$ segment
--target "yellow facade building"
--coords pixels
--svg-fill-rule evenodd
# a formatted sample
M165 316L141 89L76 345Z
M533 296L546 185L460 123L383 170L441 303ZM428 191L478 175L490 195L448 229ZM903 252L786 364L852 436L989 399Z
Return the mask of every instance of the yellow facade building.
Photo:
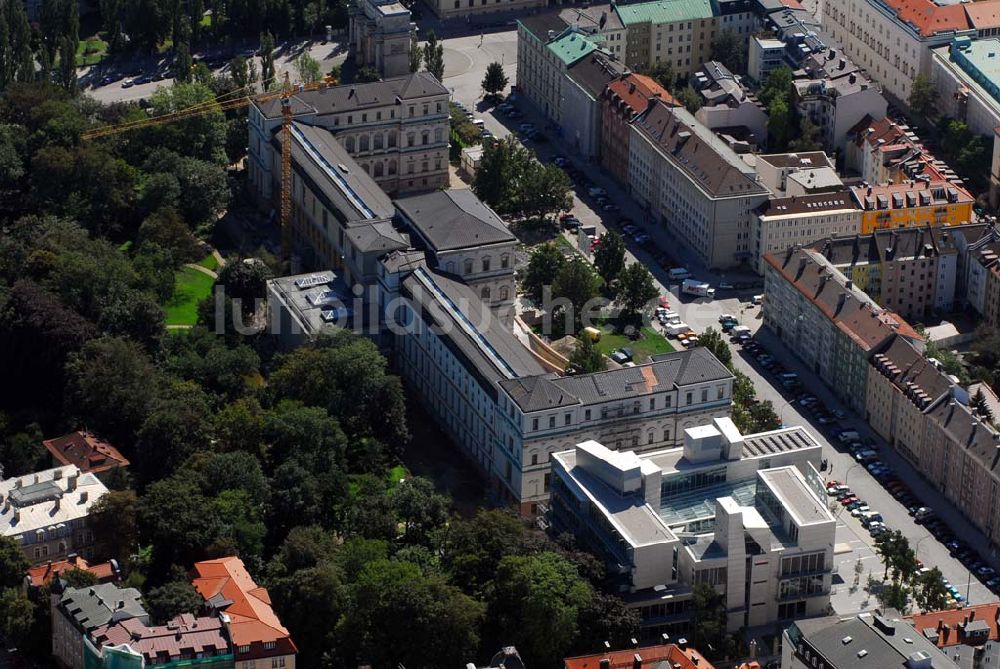
M861 210L861 235L885 229L932 226L960 225L971 221L974 199L971 194L959 185L944 181L936 182L911 181L895 184L853 187L851 191Z

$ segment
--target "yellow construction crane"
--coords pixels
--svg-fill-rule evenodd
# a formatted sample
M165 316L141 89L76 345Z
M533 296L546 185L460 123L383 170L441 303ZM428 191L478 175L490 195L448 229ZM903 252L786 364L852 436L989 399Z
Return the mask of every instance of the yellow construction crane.
M335 78L328 76L321 82L302 84L293 88L286 71L282 89L255 95L247 89L240 89L212 100L170 113L87 130L81 133L81 139L91 140L139 129L167 124L204 115L213 112L239 109L249 106L252 101L263 102L280 99L282 116L281 139L281 172L280 217L283 261L288 262L291 256L291 225L292 203L291 183L292 165L291 161L292 139L291 129L293 117L291 98L295 93L322 89L337 83Z

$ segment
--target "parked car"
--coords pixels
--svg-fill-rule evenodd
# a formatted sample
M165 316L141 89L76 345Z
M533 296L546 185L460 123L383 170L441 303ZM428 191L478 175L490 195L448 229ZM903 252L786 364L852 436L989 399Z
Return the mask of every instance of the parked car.
M632 361L633 357L633 351L628 348L624 347L614 351L611 355L611 359L618 364L623 364Z
M121 85L122 88L129 88L133 86L135 82L132 78L126 78L122 80Z

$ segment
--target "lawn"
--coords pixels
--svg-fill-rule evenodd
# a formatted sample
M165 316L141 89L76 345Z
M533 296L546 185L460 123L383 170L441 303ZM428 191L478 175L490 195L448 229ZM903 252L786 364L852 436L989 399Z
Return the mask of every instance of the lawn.
M189 267L182 267L175 275L175 293L165 306L167 325L194 325L197 321L197 307L200 302L210 296L214 279L204 273Z
M216 272L219 268L219 262L213 254L209 254L197 263L199 265L205 268Z
M610 323L606 321L601 326L602 334L601 340L596 344L596 348L603 354L609 356L614 350L624 347L630 348L634 354L633 361L639 364L645 362L653 355L670 352L675 350L666 338L651 326L643 326L640 331L643 335L641 339L633 341L619 331L613 331Z
M106 42L99 37L95 36L80 41L75 55L75 63L77 67L97 64L106 56L108 46Z

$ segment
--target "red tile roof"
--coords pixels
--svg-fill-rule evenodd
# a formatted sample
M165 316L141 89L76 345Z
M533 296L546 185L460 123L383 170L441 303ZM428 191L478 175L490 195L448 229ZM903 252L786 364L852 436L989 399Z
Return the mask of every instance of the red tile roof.
M633 665L633 660L636 655L641 656L643 666L649 666L661 662L667 662L667 666L679 665L679 669L714 669L712 665L696 650L690 647L683 649L674 644L668 644L621 650L564 659L564 669L600 669L601 661L607 659L610 663L610 669L631 669Z
M88 431L78 431L60 437L43 441L44 445L58 462L64 465L76 465L82 472L99 473L118 467L128 466L129 462L115 447Z
M977 620L986 623L989 629L988 638L981 641L1000 639L1000 629L997 619L1000 614L1000 602L991 603L941 611L930 612L908 616L918 633L927 628L932 628L938 630L937 646L941 648L966 643L960 624Z
M652 97L659 95L660 99L671 105L677 104L674 98L652 78L648 76L634 73L630 73L608 84L608 89L620 98L636 113L646 110L648 100Z
M87 571L95 575L101 583L110 582L116 579L118 575L118 569L113 563L107 562L91 565L81 556L71 556L66 559L35 566L28 570L27 577L29 587L39 587L48 583L56 576L62 573L76 569Z
M255 583L238 557L228 557L199 562L194 565L195 577L192 584L207 602L217 597L230 603L220 608L229 616L229 631L236 647L253 646L250 653L260 656L291 654L298 651L287 630L272 609L268 591ZM275 643L278 650L261 654L255 644Z
M183 654L208 657L228 654L229 648L221 619L214 617L196 617L186 612L177 616L162 626L147 626L136 617L96 628L90 635L98 648L107 645L118 646L126 644L134 651L144 656L147 664L156 664L181 659Z
M983 30L1000 27L1000 0L982 0L982 1L961 5L966 11L969 20L973 27L978 30Z
M966 30L970 28L964 5L957 4L944 6L940 6L929 0L884 0L887 5L896 11L898 19L912 24L921 36L928 37L942 32Z

